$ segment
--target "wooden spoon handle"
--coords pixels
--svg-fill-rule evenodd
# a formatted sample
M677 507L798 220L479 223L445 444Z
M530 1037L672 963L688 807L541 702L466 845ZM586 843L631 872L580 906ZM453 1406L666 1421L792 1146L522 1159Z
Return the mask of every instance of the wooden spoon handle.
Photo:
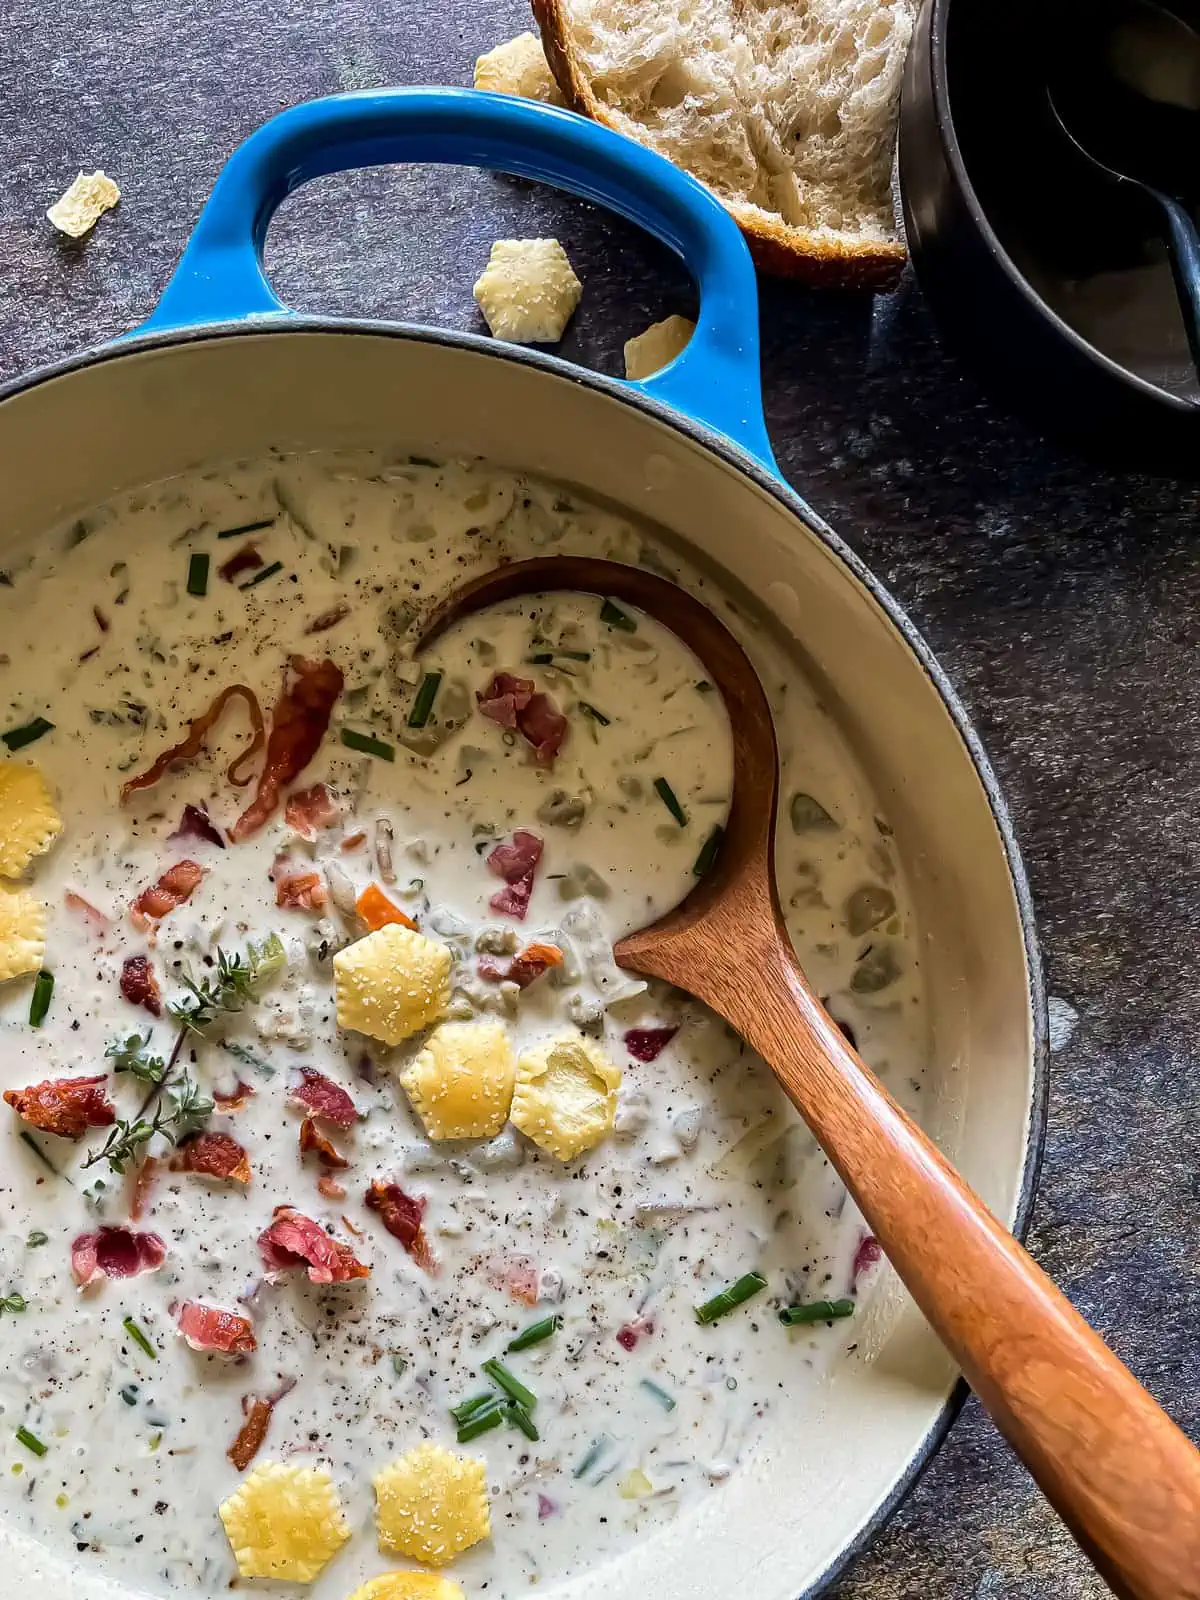
M753 984L743 980L706 997L769 1063L844 1180L883 1249L993 1418L1114 1592L1131 1600L1200 1600L1200 1454L882 1087L829 1018L786 950L776 947L775 958L761 956Z

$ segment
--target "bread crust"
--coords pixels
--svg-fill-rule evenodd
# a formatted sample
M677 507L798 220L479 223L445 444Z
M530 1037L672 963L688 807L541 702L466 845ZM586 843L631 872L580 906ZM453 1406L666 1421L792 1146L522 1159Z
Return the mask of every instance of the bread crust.
M718 196L740 227L756 265L767 275L787 278L810 287L862 290L891 290L898 283L908 255L903 241L859 240L796 228L782 220ZM573 40L566 0L531 0L547 61L569 108L622 133L593 92L582 58Z

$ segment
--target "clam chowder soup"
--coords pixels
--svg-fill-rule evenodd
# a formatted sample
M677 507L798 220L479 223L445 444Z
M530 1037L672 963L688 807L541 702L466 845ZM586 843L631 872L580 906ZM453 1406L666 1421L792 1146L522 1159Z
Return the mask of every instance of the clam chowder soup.
M793 657L695 568L612 511L491 467L364 454L282 457L149 486L0 554L0 1528L140 1591L218 1595L237 1585L329 1599L522 1595L595 1566L675 1520L717 1513L724 1482L752 1457L764 1416L798 1401L853 1351L879 1254L829 1166L761 1063L696 1001L616 968L611 942L675 905L715 858L729 795L732 750L725 707L681 642L632 608L581 595L529 597L465 619L416 661L412 642L431 606L464 579L510 559L565 552L647 563L707 599L746 645L771 695L784 763L777 872L801 962L834 1014L900 1099L918 1110L928 1033L913 912L886 819ZM375 1583L382 1573L436 1570L442 1578Z

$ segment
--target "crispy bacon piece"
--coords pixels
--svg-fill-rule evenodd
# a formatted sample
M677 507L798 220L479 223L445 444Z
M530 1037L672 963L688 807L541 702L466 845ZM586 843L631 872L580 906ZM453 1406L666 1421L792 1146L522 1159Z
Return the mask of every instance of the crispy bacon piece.
M311 635L326 631L337 625L341 621L350 614L350 606L345 603L340 603L320 614L309 623L304 630L306 634Z
M187 838L197 838L222 849L226 848L224 839L203 807L188 803L184 807L180 823L176 830L167 836L169 841Z
M302 1107L312 1116L326 1120L346 1129L353 1127L358 1120L360 1113L347 1091L316 1070L306 1067L300 1067L300 1080L291 1086L288 1097L289 1101Z
M214 1088L212 1092L212 1097L217 1107L224 1113L234 1112L243 1108L255 1095L256 1091L252 1085L246 1083L238 1078L232 1091L224 1092Z
M629 1054L638 1060L647 1063L654 1061L679 1030L677 1026L664 1026L660 1027L638 1028L627 1030L622 1039Z
M511 1263L506 1276L506 1288L511 1299L530 1306L536 1305L539 1296L539 1277L535 1267L523 1257Z
M505 1290L512 1299L520 1303L531 1306L537 1303L539 1296L539 1274L535 1263L527 1256L492 1256L487 1263L487 1273L489 1281L494 1288Z
M297 682L284 688L272 712L272 724L255 799L230 830L230 838L236 844L261 828L276 809L281 789L294 780L314 756L324 736L335 703L343 688L344 674L331 660L313 661L297 655L289 658Z
M276 904L279 908L311 911L322 909L327 902L328 895L324 881L319 871L292 873L278 871L275 877Z
M255 542L251 541L246 543L218 567L219 576L226 582L233 583L243 573L260 568L265 564Z
M246 1151L231 1135L223 1132L201 1132L179 1146L178 1156L172 1164L178 1170L242 1184L250 1184L252 1173Z
M616 1334L616 1339L623 1349L629 1352L634 1350L642 1337L653 1332L654 1325L652 1320L640 1317L636 1317L633 1321L622 1326Z
M519 715L518 724L521 734L533 748L533 759L538 766L552 766L568 732L568 722L549 695L539 691L533 695L527 707Z
M556 946L545 943L534 942L518 953L509 966L506 976L508 981L517 983L520 988L524 989L549 970L562 966L564 958L561 950Z
M159 1017L162 1011L160 986L147 956L140 954L127 957L123 963L120 981L120 993L131 1004L144 1007L152 1016Z
M340 809L326 783L320 782L307 789L293 792L285 802L285 821L288 827L308 841L315 839L318 831L328 828L339 819Z
M542 839L526 830L516 829L511 841L496 846L487 857L487 865L498 876L504 879L505 887L489 898L490 909L524 920L533 890L536 870L544 849Z
M164 917L187 901L204 876L205 869L189 859L185 859L168 868L155 883L142 891L131 906L131 920L141 928Z
M253 1354L257 1347L252 1321L239 1313L189 1300L182 1304L176 1318L178 1330L193 1351L237 1357Z
M101 932L110 925L110 919L96 907L74 891L69 890L64 893L64 904L71 910L82 914L95 931Z
M194 759L204 750L206 737L219 720L229 702L236 697L242 698L246 704L253 731L252 742L227 769L227 780L240 788L250 781L249 776L238 777L238 769L257 755L265 742L265 728L261 710L254 692L245 685L234 684L221 691L206 711L191 722L183 740L162 753L145 772L126 781L121 790L122 803L135 791L152 786L160 780L172 765Z
M301 1125L299 1135L299 1148L301 1157L312 1152L325 1167L336 1170L344 1169L349 1165L348 1161L318 1129L312 1117L306 1116Z
M485 690L477 692L476 697L480 712L503 727L519 732L532 747L535 762L540 765L551 766L566 736L568 724L549 695L535 689L534 681L505 672L496 673Z
M882 1256L882 1250L876 1238L869 1233L864 1233L857 1247L852 1266L851 1279L852 1290L856 1290L862 1276L878 1263Z
M267 1273L274 1274L301 1267L306 1268L310 1281L321 1284L339 1283L370 1276L370 1268L357 1260L350 1248L333 1239L315 1222L290 1206L284 1205L275 1208L274 1219L257 1239Z
M392 902L377 884L371 884L358 896L355 907L358 917L369 931L375 931L387 925L396 924L415 930L418 924Z
M535 692L534 680L520 678L508 672L498 672L493 677L485 690L476 692L476 698L480 713L507 729L518 730L518 717L528 706Z
M273 1412L273 1403L269 1400L260 1398L253 1401L246 1414L246 1419L227 1453L229 1461L240 1471L245 1471L263 1443Z
M561 966L564 958L561 950L555 946L536 942L529 945L508 963L488 954L478 957L476 965L479 976L489 982L513 981L523 990L551 968Z
M147 1232L137 1232L120 1226L105 1226L94 1232L78 1236L71 1246L71 1267L76 1283L85 1288L99 1277L126 1278L158 1269L166 1258L166 1246L158 1235Z
M150 1192L158 1174L160 1163L154 1156L146 1156L139 1165L133 1178L131 1192L130 1217L133 1222L140 1221L145 1213Z
M116 1112L106 1093L107 1074L89 1077L46 1080L22 1089L5 1091L3 1098L26 1123L40 1131L77 1141L90 1127L108 1126L115 1122Z
M369 1185L366 1196L367 1208L378 1212L387 1231L399 1239L405 1250L422 1269L431 1274L436 1271L436 1262L423 1228L422 1220L426 1204L425 1200L412 1198L397 1183L387 1183L376 1180Z
M328 1174L324 1174L318 1178L317 1185L318 1191L324 1198L334 1201L339 1201L345 1198L347 1191L341 1183Z

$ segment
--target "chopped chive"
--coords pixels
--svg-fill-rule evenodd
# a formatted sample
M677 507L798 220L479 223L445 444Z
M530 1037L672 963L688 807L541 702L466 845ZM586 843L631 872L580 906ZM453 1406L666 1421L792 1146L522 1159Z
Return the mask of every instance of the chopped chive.
M30 1025L34 1027L40 1026L48 1013L54 988L54 975L42 969L37 975L31 999L29 1018Z
M561 650L553 653L559 658L579 662L587 662L591 660L592 652L584 650Z
M842 1299L835 1301L823 1300L789 1306L780 1310L778 1319L786 1326L793 1326L832 1321L849 1317L855 1312L855 1302L851 1299Z
M14 1292L0 1299L0 1311L7 1311L13 1313L24 1313L27 1308L27 1303L22 1294Z
M407 1370L409 1365L408 1359L397 1353L391 1354L391 1364L393 1372L396 1377L402 1377Z
M687 816L666 778L659 777L654 780L653 787L674 819L681 828L687 825Z
M219 1047L238 1061L251 1067L265 1077L273 1077L277 1070L275 1066L263 1057L248 1047L236 1041L223 1039L218 1041Z
M537 1441L540 1436L537 1428L528 1410L523 1406L514 1401L507 1404L504 1409L509 1422L516 1425L530 1441Z
M724 827L716 823L710 832L697 856L692 869L693 877L703 878L712 867L717 855L724 836Z
M275 575L283 569L283 561L275 561L265 567L245 582L238 585L239 589L243 591L250 589Z
M42 717L37 717L28 723L4 733L0 738L10 751L14 752L36 741L55 728L55 724Z
M157 1351L146 1334L132 1317L125 1317L123 1324L124 1328L131 1339L137 1344L151 1360L157 1360Z
M587 1472L593 1468L607 1450L611 1442L607 1435L601 1434L592 1442L584 1456L577 1466L573 1470L573 1477L578 1480L583 1478Z
M43 1230L33 1230L27 1235L26 1242L26 1248L35 1248L43 1246L48 1243L48 1236Z
M611 719L590 703L582 700L578 702L579 708L584 714L602 726L610 726Z
M632 633L637 631L637 623L635 619L610 600L605 598L599 615L601 622L626 632Z
M124 1386L119 1389L119 1396L125 1404L131 1407L137 1404L140 1392L139 1385L132 1383Z
M536 1396L527 1388L497 1359L491 1359L483 1364L482 1370L513 1400L532 1411L537 1405Z
M218 531L216 537L220 540L228 539L263 530L274 525L276 519L274 517Z
M562 1315L553 1315L529 1326L510 1341L506 1347L506 1353L514 1353L527 1349L552 1337L562 1325Z
M157 1451L161 1443L163 1435L160 1431L151 1435L147 1443L147 1448L151 1454Z
M15 1436L19 1442L35 1455L39 1457L44 1456L47 1452L47 1445L23 1425L17 1428Z
M53 1174L59 1176L59 1169L55 1166L39 1143L28 1130L22 1130L19 1135L20 1139L27 1145L37 1160Z
M541 665L547 665L552 663L554 658L552 653L548 652L538 652L526 658L528 664Z
M190 556L187 581L187 593L195 597L203 597L207 595L209 574L210 558L207 553L194 553Z
M497 1401L490 1408L481 1408L464 1423L459 1426L457 1434L457 1442L461 1444L466 1443L484 1433L501 1425L504 1420L504 1407Z
M450 1415L460 1425L469 1420L472 1416L485 1407L500 1403L494 1391L490 1390L478 1394L450 1409Z
M341 742L348 748L366 754L372 755L389 762L394 762L395 758L394 746L362 733L343 727L340 731Z
M652 1380L643 1378L640 1382L640 1386L653 1396L664 1409L669 1412L676 1408L677 1401L670 1393Z
M525 658L528 664L541 665L550 665L556 660L568 660L578 662L587 662L591 660L591 652L578 650L560 650L535 653Z
M711 1323L755 1296L766 1287L766 1280L756 1271L743 1276L711 1299L695 1309L696 1320L702 1324Z
M425 673L421 680L406 724L411 728L418 729L426 727L443 675L439 669Z

